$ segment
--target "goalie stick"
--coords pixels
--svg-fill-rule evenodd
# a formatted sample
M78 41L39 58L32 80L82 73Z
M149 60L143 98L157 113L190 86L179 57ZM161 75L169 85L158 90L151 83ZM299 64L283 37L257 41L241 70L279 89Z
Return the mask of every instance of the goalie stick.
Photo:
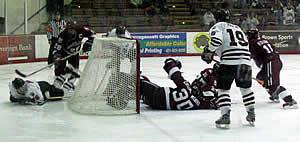
M61 59L57 60L50 64L35 71L29 74L25 74L21 72L17 69L16 68L15 73L24 78L29 77L37 73L46 69L59 62L62 61L66 60L75 55L79 53L81 51L78 51L65 57Z

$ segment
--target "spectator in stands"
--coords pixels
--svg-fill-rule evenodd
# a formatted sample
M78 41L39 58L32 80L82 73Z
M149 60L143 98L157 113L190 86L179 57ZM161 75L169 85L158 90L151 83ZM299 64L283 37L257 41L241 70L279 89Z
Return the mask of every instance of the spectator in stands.
M142 6L143 2L143 0L130 0L129 7L132 8L140 8Z
M159 7L161 15L162 14L168 14L169 12L167 4L167 1L165 0L152 0L153 4L157 6L155 7Z
M273 20L272 20L267 23L274 25L282 23L283 20L281 19L283 19L282 14L282 10L281 9L277 9L274 7L272 7L271 10L271 12L274 14L271 16L275 17L275 21ZM268 17L271 19L272 19L272 17Z
M247 16L246 15L242 15L241 17L241 21L240 26L241 27L243 31L248 31L249 30L247 20Z
M157 14L157 9L158 9L155 5L151 4L151 5L145 8L145 15L152 17Z
M247 20L248 30L252 29L256 29L259 24L259 21L258 21L254 12L250 12L250 13L247 18Z
M221 8L226 9L228 9L233 8L233 4L234 4L233 0L223 0L225 1L221 4Z
M242 8L248 8L248 4L247 1L249 0L240 0L241 9Z
M289 3L288 1L287 6L283 7L283 24L286 25L293 25L295 22L295 12L294 8L290 2Z
M259 9L260 8L264 8L264 5L261 1L257 0L253 0L250 6L251 8L255 8Z
M216 19L214 17L213 12L212 14L211 10L208 10L204 15L203 17L204 23L208 30L212 25L214 25L216 23Z

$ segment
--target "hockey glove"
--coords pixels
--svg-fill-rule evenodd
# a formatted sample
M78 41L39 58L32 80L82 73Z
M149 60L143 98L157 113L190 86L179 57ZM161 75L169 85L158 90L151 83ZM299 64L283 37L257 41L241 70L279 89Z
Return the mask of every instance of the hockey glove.
M219 63L215 63L213 66L213 71L212 75L215 76L217 75L220 65Z
M90 39L86 41L83 45L82 51L85 52L91 51L92 46L93 42L93 40L90 40Z
M204 51L201 56L201 59L207 63L208 64L210 64L212 62L214 54L215 53L210 51L210 49L209 51L207 46L206 48L205 46Z
M275 55L275 53L269 53L267 54L265 60L266 58L266 62L269 62L273 60Z
M164 63L166 64L163 66L163 67L165 71L169 74L169 71L174 67L178 67L180 70L182 66L180 61L176 60L172 58L167 58L169 59L166 59Z
M62 57L62 55L61 54L56 52L57 53L54 53L53 57L55 62L56 61L57 61L61 59Z

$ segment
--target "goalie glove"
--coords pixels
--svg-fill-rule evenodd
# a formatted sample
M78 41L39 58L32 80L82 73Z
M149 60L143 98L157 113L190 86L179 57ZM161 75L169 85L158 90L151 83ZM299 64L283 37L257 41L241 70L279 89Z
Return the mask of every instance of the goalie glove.
M92 46L93 42L94 41L90 39L86 41L83 45L82 51L85 52L91 51Z
M204 51L201 56L201 59L207 63L208 64L210 64L212 62L214 54L214 52L211 52L208 48L208 47L207 45L204 49Z
M178 67L180 70L182 66L181 62L172 58L167 58L169 59L166 59L164 63L166 64L163 66L163 67L165 71L169 74L170 70L174 67Z

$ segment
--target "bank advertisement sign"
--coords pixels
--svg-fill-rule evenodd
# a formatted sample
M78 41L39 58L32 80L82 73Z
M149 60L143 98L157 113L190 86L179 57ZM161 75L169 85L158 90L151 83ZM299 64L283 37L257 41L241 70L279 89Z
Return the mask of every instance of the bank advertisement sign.
M186 37L186 33L136 33L132 34L133 39L134 38L140 40L141 54L141 55L145 55L166 54L179 54L185 53L187 52L186 45L187 38Z
M31 35L22 35L20 36L0 36L0 55L1 53L0 60L0 64L6 64L14 60L27 60L34 59L35 57L35 37Z
M268 40L275 46L278 51L283 52L289 52L300 51L300 41L299 36L300 38L300 32L269 32L271 31L262 32L264 31L260 32L260 33L262 37L263 38Z

